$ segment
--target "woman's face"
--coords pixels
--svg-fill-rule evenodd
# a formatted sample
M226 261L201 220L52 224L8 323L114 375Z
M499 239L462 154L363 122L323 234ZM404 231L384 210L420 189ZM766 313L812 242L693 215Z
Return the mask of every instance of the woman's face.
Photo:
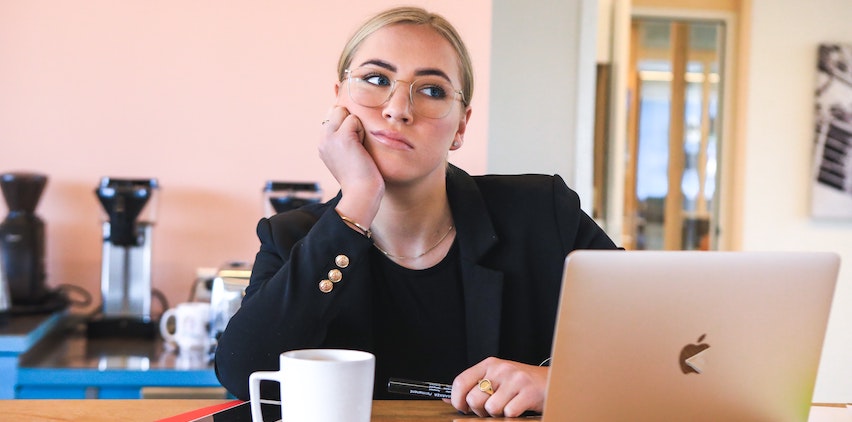
M436 89L437 84L422 85L416 84L414 108L410 99L410 82L431 80L455 91L461 90L460 69L457 56L450 43L433 29L425 25L397 24L380 29L364 40L352 58L350 70L354 75L361 76L370 89L390 89L388 84L397 81L389 100L378 106L368 107L353 100L349 93L350 88L356 89L353 81L345 79L335 86L338 104L359 118L365 130L364 146L372 157L388 184L415 183L428 177L444 177L448 151L461 147L470 109L466 109L458 94ZM448 112L442 116L436 110L435 104L441 96L446 96Z

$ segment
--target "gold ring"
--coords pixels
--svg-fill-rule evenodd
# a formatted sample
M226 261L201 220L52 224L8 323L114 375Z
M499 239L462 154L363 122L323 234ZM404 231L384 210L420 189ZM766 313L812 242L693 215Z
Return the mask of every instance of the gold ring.
M331 120L327 119L325 121L324 119L321 123L322 126L323 124L323 126Z
M483 392L489 395L493 395L494 394L494 390L493 390L491 381L487 379L483 379L478 382L478 388Z

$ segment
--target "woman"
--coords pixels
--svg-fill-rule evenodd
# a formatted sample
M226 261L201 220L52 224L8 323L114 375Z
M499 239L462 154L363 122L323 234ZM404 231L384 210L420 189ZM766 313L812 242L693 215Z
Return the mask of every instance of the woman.
M238 398L247 398L247 378L252 371L277 369L280 351L321 347L369 350L377 356L374 398L407 398L389 395L385 390L389 376L453 384L451 404L464 413L513 416L542 409L548 368L538 365L549 357L564 258L572 249L616 247L603 231L580 209L577 195L557 176L472 176L447 163L448 152L462 147L471 109L473 74L467 49L452 26L441 17L416 8L394 8L371 18L355 33L344 49L338 65L339 81L335 84L336 102L322 123L321 158L341 186L339 194L329 202L283 213L260 221L257 231L261 244L242 306L231 320L217 347L216 370L221 383ZM490 381L491 390L479 386L483 379Z

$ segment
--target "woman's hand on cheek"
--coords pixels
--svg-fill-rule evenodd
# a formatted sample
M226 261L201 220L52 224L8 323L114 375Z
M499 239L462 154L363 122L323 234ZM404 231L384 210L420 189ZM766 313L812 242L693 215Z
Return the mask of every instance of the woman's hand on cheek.
M365 131L360 120L344 107L334 105L322 125L322 133L318 149L320 157L340 185L343 198L336 209L343 214L368 227L372 222L384 191L384 181L373 159L364 147Z

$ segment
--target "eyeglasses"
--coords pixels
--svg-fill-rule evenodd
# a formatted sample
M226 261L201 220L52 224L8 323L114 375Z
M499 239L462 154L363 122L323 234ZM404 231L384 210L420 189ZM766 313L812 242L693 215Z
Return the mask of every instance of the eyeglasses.
M386 103L394 93L398 82L409 84L409 99L412 110L415 114L428 118L442 118L449 114L455 101L464 98L462 91L456 89L445 79L438 76L426 76L410 82L401 80L391 80L381 69L365 67L352 70L346 69L349 96L355 103L367 107L377 107Z

